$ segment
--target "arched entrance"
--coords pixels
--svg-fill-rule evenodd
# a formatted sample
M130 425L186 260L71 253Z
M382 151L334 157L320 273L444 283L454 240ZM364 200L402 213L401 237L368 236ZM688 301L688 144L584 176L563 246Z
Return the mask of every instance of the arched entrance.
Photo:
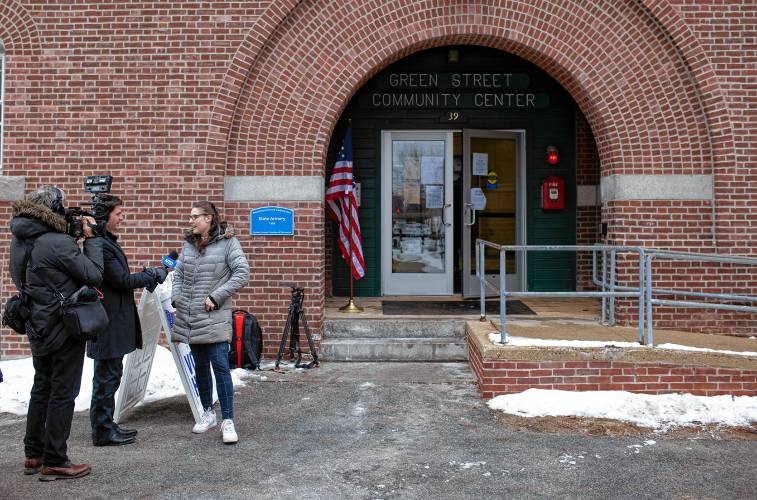
M445 5L437 9L432 1L423 9L407 9L405 2L389 0L373 4L370 12L359 12L340 2L277 4L269 9L235 56L211 115L207 156L209 168L225 173L227 185L268 183L270 178L286 178L299 187L325 183L325 161L332 133L346 105L362 85L387 66L422 49L451 45L472 44L499 49L521 57L545 71L569 93L586 118L596 142L602 177L613 181L603 206L610 239L622 243L642 242L653 245L668 230L676 202L667 191L650 203L639 204L632 192L622 190L638 176L668 175L664 181L674 186L678 175L712 179L713 162L728 167L728 123L710 119L722 106L716 82L696 58L697 45L689 40L679 46L668 32L677 25L676 17L667 11L656 16L639 2L617 0L598 7L580 2L543 2ZM324 214L321 194L299 188L294 198L282 190L279 199L297 208L303 228L291 245L261 241L256 250L282 257L252 274L260 283L279 282L282 275L304 282L320 293L320 302L326 290ZM700 229L686 228L675 241L681 247L713 245L714 226L707 241ZM686 210L714 225L711 193L706 199L697 194ZM283 315L287 292L264 288L261 293L281 297L281 306L268 308L272 318ZM654 213L659 231L638 231L635 222ZM292 268L291 260L309 263ZM256 201L243 196L230 201Z
M475 275L475 238L503 244L590 244L598 241L599 211L593 210L594 219L582 217L581 240L578 236L578 210L596 206L596 195L590 204L576 193L598 190L599 167L595 148L577 150L576 128L581 126L581 136L592 136L571 96L540 68L516 56L485 47L468 45L441 47L418 52L387 67L364 84L347 105L333 133L327 164L332 164L350 122L355 179L360 189L360 213L366 276L354 285L357 296L412 295L478 295L479 287ZM577 281L575 255L536 254L530 256L507 254L507 289L512 290L575 290ZM327 258L327 289L339 297L348 294L348 273L327 226L326 244L332 258ZM485 257L489 279L496 285L499 262L495 251ZM559 182L553 199L541 200L542 183Z

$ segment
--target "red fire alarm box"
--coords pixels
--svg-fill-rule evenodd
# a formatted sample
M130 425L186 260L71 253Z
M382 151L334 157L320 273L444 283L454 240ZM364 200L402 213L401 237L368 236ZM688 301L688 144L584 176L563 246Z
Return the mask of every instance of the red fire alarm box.
M551 176L544 179L541 184L542 190L542 210L565 210L565 196L564 181L562 178L555 176Z

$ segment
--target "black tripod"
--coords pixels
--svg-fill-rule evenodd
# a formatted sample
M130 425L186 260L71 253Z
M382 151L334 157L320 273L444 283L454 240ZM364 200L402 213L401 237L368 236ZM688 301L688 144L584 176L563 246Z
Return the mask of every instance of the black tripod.
M279 346L274 370L279 372L279 365L283 355L288 335L289 337L289 347L290 359L296 359L295 368L305 368L307 369L319 366L318 356L313 341L310 329L305 318L303 307L304 295L304 288L299 288L292 285L292 294L288 312L288 317ZM299 338L300 334L299 325L301 319L304 328L309 348L309 353L312 357L312 361L305 364L302 363L302 356L304 352L300 348Z

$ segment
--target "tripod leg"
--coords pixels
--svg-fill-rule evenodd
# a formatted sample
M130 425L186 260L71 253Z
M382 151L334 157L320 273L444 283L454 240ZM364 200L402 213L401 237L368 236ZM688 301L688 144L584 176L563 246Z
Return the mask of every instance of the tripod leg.
M278 370L280 362L282 358L288 335L289 331L290 331L294 315L294 309L291 305L289 309L286 325L283 332L279 346L276 360L275 365L275 369Z
M319 366L318 356L314 344L309 326L307 323L303 310L300 310L300 314L304 328L312 360L309 367L315 366Z
M289 348L290 354L290 359L294 360L298 355L300 349L299 344L300 329L299 326L299 311L300 309L298 305L293 305L292 321L292 325L290 331L290 344Z

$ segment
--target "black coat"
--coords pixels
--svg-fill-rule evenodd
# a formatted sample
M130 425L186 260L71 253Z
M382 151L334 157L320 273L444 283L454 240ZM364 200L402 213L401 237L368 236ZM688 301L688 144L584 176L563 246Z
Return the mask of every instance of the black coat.
M26 248L34 244L26 270L26 291L31 299L31 327L40 337L30 338L30 346L34 356L47 355L59 349L68 337L60 319L60 300L51 287L67 298L84 285L99 286L103 277L103 267L102 238L90 238L85 241L83 255L73 238L66 234L66 222L62 217L44 206L26 201L20 201L13 204L13 217L11 221L11 231L14 237L10 249L10 271L13 282L20 290L23 272Z
M155 278L144 272L130 273L127 259L125 254L117 242L117 236L107 233L103 240L104 273L102 285L100 289L104 295L103 304L109 318L109 325L104 332L99 335L97 342L87 342L87 355L94 359L110 359L119 358L138 348L142 348L142 332L134 296L134 289L140 288L153 284Z

